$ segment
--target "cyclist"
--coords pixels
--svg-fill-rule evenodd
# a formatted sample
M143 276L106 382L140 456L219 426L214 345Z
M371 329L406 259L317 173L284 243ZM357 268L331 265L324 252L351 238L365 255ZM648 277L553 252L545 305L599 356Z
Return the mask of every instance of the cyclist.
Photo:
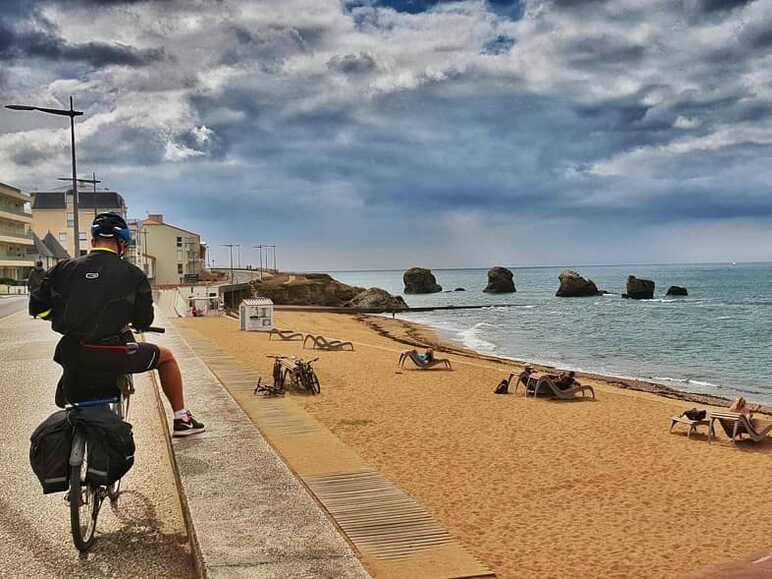
M97 214L91 227L91 253L77 258L64 260L48 271L39 288L30 295L29 312L33 316L51 321L53 330L64 335L57 345L54 359L65 371L57 389L57 404L63 406L65 401L75 402L99 397L100 392L115 390L117 375L158 370L163 391L174 412L174 437L202 433L206 428L185 408L182 379L178 365L171 351L150 343L139 343L137 352L117 357L109 345L123 345L134 340L128 328L129 323L141 331L151 326L154 317L151 287L146 275L137 267L121 258L131 241L131 232L121 215L112 212ZM101 368L95 357L102 356Z

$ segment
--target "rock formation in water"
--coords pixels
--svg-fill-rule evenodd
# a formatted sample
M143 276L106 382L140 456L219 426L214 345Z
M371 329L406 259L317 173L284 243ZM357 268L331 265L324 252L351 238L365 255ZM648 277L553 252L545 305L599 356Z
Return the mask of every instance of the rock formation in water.
M370 288L358 294L346 305L350 307L369 309L382 309L394 311L407 310L409 307L401 296L394 296L382 289L378 288Z
M655 287L655 282L650 280L636 278L635 276L631 275L627 278L626 292L622 297L633 299L653 299Z
M687 288L678 286L671 286L666 293L667 296L688 296Z
M452 290L455 292L461 292L466 291L465 288L459 287Z
M442 287L436 281L435 277L429 269L414 267L406 271L403 276L403 280L406 294L424 294L442 292Z
M581 297L596 296L601 294L596 285L592 280L583 277L576 272L569 270L564 270L559 276L560 286L556 293L556 297Z
M513 280L513 273L507 268L497 266L492 268L488 272L488 285L483 291L486 293L513 293L517 291Z

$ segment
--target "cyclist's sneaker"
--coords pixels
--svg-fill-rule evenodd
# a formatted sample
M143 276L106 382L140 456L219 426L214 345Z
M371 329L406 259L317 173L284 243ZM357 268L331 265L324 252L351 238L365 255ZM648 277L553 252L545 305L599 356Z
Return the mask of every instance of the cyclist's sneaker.
M200 433L205 431L205 425L199 421L195 420L189 411L184 419L175 419L174 422L173 437L182 437Z

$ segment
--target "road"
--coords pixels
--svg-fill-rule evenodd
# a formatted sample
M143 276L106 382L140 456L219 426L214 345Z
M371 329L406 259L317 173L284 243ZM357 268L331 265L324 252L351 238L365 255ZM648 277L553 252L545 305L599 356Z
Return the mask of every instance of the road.
M12 297L0 297L0 319L5 317L18 311L25 310L27 306L27 296Z
M0 457L3 467L0 471L0 577L190 577L194 574L175 481L150 380L144 375L137 380L137 393L132 399L130 420L133 424L137 449L135 466L124 480L126 494L122 496L116 512L108 503L103 506L98 523L96 544L88 555L81 557L73 546L69 530L69 514L61 493L44 495L29 465L29 436L37 425L56 408L53 403L54 386L59 377L59 368L51 359L57 337L46 322L32 320L24 313L25 299L1 298L0 304ZM15 307L18 313L9 313Z

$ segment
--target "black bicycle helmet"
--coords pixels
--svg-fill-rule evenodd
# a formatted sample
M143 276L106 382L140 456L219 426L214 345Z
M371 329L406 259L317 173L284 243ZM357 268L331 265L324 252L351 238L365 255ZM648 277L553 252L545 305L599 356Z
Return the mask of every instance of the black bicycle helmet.
M114 239L119 242L130 243L131 239L131 232L126 222L119 214L112 212L99 213L95 218L91 226L91 234L93 239Z

